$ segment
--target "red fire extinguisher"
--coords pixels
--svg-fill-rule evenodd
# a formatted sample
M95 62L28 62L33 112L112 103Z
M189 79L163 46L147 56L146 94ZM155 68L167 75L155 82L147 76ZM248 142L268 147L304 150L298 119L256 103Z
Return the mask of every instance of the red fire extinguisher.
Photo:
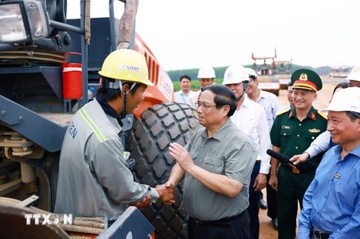
M67 62L67 57L70 55L77 55L81 56L81 53L75 52L68 52L63 55L65 56L64 57L62 66L63 78L63 98L66 99L80 99L82 96L82 64L80 63L71 63Z

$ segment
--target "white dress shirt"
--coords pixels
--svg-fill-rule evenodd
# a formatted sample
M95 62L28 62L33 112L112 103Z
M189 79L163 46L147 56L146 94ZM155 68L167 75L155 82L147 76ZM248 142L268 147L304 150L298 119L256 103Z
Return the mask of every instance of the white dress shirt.
M188 97L188 98L186 103L192 108L196 109L195 104L198 100L198 98L201 92L201 90L198 91L194 92Z
M189 96L194 93L194 92L190 90L188 94L186 94L181 90L174 93L174 102L181 103L187 103L188 99Z
M251 100L245 95L245 99L240 108L241 109L236 110L231 118L232 122L235 124L243 131L253 140L256 145L257 149L259 153L257 159L257 160L261 160L260 170L259 173L265 174L269 174L270 164L270 156L266 152L271 146L271 142L269 132L265 111L261 105Z
M324 151L328 150L330 142L331 136L330 132L326 130L327 131L325 131L316 137L316 138L311 144L307 150L305 150L309 155L310 156L309 158L313 157Z
M270 130L273 124L276 114L279 110L279 102L277 96L274 94L266 91L262 91L260 88L260 95L256 102L263 106L266 116L269 130Z

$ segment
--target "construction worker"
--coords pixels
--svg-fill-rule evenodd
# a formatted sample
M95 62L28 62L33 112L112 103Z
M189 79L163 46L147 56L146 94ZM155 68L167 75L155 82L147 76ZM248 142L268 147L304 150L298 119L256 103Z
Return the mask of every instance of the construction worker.
M198 98L200 94L204 89L207 86L214 84L215 76L216 78L215 71L212 67L208 66L204 66L199 69L197 77L199 79L200 87L201 87L199 91L195 92L188 98L188 105L193 108L196 109L195 105L198 100Z
M322 83L321 79L317 73L308 69L299 69L294 72L291 77L293 84L293 91L294 108L278 113L270 133L271 141L273 150L289 157L303 152L317 136L326 130L327 124L327 120L326 115L315 109L312 105L313 101L317 99L317 91L322 89ZM310 161L303 164L301 168L294 168L284 164L279 165L279 162L274 158L271 159L271 175L269 183L277 192L278 202L278 239L285 239L295 238L296 220L298 209L298 202L302 206L303 195L314 177L316 168L321 160L323 154L319 154Z
M257 151L250 138L241 131L230 119L236 108L235 94L223 85L211 85L201 92L197 104L197 111L199 118L199 122L203 127L195 133L185 147L175 143L170 144L170 154L177 162L172 169L166 186L175 187L184 179L183 194L183 202L185 210L189 213L190 217L188 221L188 233L189 239L213 239L218 238L227 239L240 238L249 239L249 217L247 213L248 201L248 192L251 172L257 156Z
M186 103L188 102L188 98L191 94L195 93L191 90L191 78L187 75L182 75L180 78L180 84L181 90L178 91L174 93L174 102L181 103Z
M252 171L249 192L249 206L247 210L250 218L250 239L259 239L259 210L258 203L261 190L267 186L267 179L266 175L269 173L270 165L270 158L266 152L271 146L268 125L264 108L259 104L249 99L245 93L249 83L249 78L247 70L241 65L231 65L226 70L224 74L224 79L222 83L224 85L234 92L236 99L236 110L231 118L232 122L236 125L247 135L252 139L258 151L257 159Z
M55 210L58 213L68 213L77 216L105 216L112 217L122 214L129 204L140 208L149 205L159 199L168 203L173 203L173 189L162 185L154 187L134 182L133 175L126 163L129 153L124 150L119 134L122 129L122 117L133 112L139 103L143 100L145 88L154 84L148 79L148 70L144 56L133 50L121 49L113 52L107 56L99 73L102 78L102 86L98 89L96 98L82 107L74 116L66 132L61 150Z
M328 107L328 124L327 129L330 133L333 141L336 145L327 151L316 171L316 176L306 191L304 197L303 208L299 215L299 222L298 239L308 239L313 238L318 239L359 238L360 224L360 199L359 195L360 179L360 88L356 87L352 87L336 92Z
M269 131L271 128L277 113L279 109L279 102L277 96L274 94L266 91L262 91L258 86L258 75L253 69L249 68L245 68L248 74L249 78L249 83L246 92L250 99L259 104L264 108L268 124ZM258 204L260 208L264 209L268 209L267 214L271 219L273 227L277 230L278 226L277 213L277 194L275 190L268 184L266 184L266 193L268 206L264 200L263 195L261 191L259 193L259 200ZM267 174L267 180L271 179L270 178L270 173Z

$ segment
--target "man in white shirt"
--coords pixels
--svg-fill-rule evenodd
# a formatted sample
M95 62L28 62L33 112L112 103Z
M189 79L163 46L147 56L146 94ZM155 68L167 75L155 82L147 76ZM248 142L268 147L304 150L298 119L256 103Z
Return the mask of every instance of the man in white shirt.
M180 84L181 90L174 93L174 102L181 103L187 103L188 99L189 96L194 93L191 89L191 78L187 75L182 75L180 78Z
M246 90L246 93L250 99L259 104L263 107L265 111L269 129L270 130L272 126L277 113L279 109L279 102L277 96L274 94L266 91L262 91L258 86L258 75L253 69L249 68L245 68L247 71L249 78L249 84ZM268 209L267 214L272 220L273 227L277 230L278 225L277 220L277 194L275 190L267 184L266 187L266 193L267 204L263 199L263 195L260 191L259 207L263 209ZM270 174L267 175L267 180L271 179L270 178Z
M266 176L269 172L270 166L270 157L265 153L271 146L268 124L266 118L265 111L261 105L250 100L247 96L245 92L249 82L249 78L246 69L240 65L232 65L225 71L223 83L226 86L234 92L237 98L237 108L231 119L235 124L253 140L259 152L255 166L254 166L249 187L249 204L248 211L250 219L250 239L259 239L259 220L258 215L259 211L258 202L260 191L266 186L267 182Z
M277 113L279 109L279 102L277 96L274 94L266 91L262 91L258 86L258 76L254 70L250 68L244 68L247 70L249 77L249 84L246 90L246 93L251 100L260 104L264 108L266 115L268 124L268 128L271 129L273 123Z

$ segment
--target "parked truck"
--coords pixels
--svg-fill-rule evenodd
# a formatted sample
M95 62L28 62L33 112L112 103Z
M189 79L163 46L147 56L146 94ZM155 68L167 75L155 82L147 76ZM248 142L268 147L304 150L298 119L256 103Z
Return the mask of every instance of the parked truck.
M65 131L75 111L88 102L88 91L91 87L95 96L100 84L98 71L107 55L119 47L124 47L134 49L144 54L149 68L149 77L156 86L147 88L144 100L139 106L135 113L124 118L122 141L131 155L134 177L136 181L153 186L164 183L167 179L174 162L168 151L169 144L174 141L184 145L198 126L195 111L186 105L172 102L173 88L171 80L145 42L136 32L134 27L138 0L91 0L32 0L0 1L0 197L14 198L21 201L34 194L38 196L35 207L52 212L55 202L56 189L60 151ZM140 211L154 225L157 238L187 238L186 220L188 216L184 211L182 205L182 185L175 189L176 204L167 207L159 202ZM66 17L72 10L72 17Z

